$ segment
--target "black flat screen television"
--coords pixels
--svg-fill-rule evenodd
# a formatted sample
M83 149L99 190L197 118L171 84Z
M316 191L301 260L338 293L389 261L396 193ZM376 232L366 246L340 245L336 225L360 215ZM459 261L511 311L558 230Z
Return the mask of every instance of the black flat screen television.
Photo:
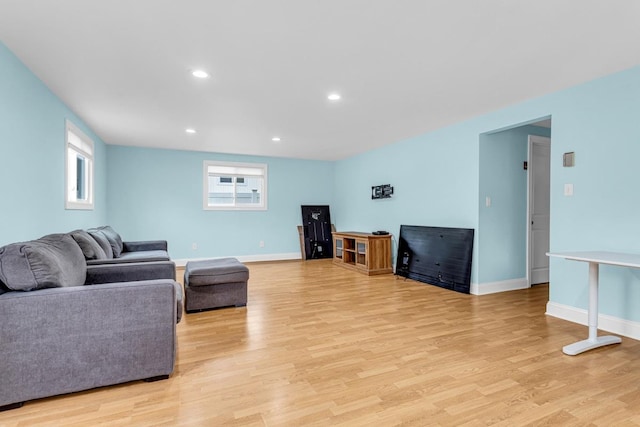
M438 227L401 225L396 262L396 275L463 293L470 293L470 282L474 233L474 229Z

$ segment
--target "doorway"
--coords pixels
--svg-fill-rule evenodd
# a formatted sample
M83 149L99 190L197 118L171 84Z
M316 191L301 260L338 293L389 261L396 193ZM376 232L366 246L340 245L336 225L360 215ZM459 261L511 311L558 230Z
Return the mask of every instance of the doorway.
M528 215L527 234L527 278L529 286L549 282L549 260L546 254L549 250L550 238L550 150L551 138L530 135L528 142L528 197L527 211Z

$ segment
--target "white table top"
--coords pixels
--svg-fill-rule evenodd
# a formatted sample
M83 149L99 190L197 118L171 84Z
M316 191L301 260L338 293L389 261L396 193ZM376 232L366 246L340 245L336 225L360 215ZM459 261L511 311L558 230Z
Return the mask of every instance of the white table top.
M602 251L575 251L573 252L548 252L547 255L551 257L555 257L564 258L570 260L589 262L619 266L636 268L640 268L640 255L636 254L621 253Z

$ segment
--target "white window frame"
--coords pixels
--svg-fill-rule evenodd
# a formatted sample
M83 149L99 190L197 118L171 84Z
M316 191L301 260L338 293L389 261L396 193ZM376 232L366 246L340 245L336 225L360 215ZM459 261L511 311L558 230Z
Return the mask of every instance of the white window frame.
M65 120L65 205L65 209L76 210L94 210L94 159L95 147L93 141L83 132L69 120ZM70 167L71 158L70 154L74 155L74 158L79 155L85 158L86 164L84 171L84 183L87 194L85 199L79 199L75 196L77 181L77 169Z
M241 210L246 211L267 210L267 197L268 179L267 181L268 169L267 164L261 163L248 163L226 162L205 160L203 170L203 210ZM234 197L236 187L247 187L246 177L251 176L262 178L262 186L260 196L261 203L258 205L251 205L234 203L233 205L209 205L209 170L210 166L214 168L218 167L224 171L212 174L215 176L234 177L245 177L245 182L240 184L234 183L221 183L224 185L234 186ZM237 174L229 171L234 169L238 169ZM245 173L249 171L254 171L251 173ZM244 173L241 169L245 169Z

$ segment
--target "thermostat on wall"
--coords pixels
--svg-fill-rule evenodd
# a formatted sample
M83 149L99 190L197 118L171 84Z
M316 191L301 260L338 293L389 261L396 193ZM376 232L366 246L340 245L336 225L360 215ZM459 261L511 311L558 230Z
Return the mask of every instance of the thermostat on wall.
M567 152L563 154L563 167L574 167L575 163L575 152Z

